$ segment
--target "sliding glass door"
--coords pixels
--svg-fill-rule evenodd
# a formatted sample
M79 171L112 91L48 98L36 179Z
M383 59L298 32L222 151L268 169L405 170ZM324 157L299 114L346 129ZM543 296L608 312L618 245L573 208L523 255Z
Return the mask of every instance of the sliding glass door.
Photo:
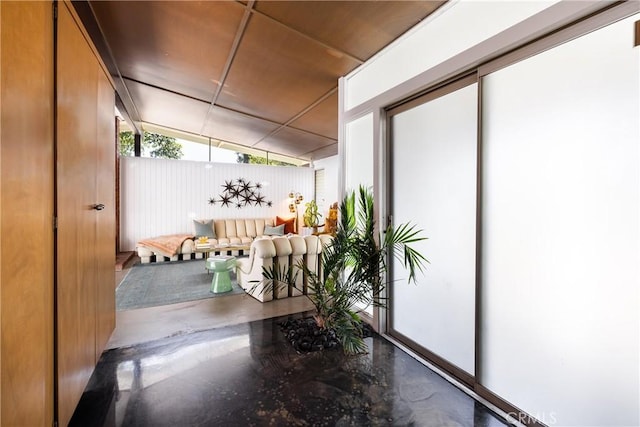
M389 323L392 335L428 358L436 360L460 377L470 382L475 372L475 291L477 146L478 86L474 76L457 82L389 111L391 167L390 175L389 208L394 224L412 222L423 230L428 239L415 246L430 262L426 270L417 276L417 285L406 283L407 275L400 262L394 261L391 267L391 299Z
M471 386L476 392L526 424L536 420L557 425L638 425L640 414L640 108L640 47L633 45L634 28L638 27L639 14L619 20L605 12L480 67L476 76L457 81L390 109L387 114L388 140L388 212L394 224L412 222L429 238L415 247L431 261L415 285L406 283L407 274L396 260L391 263L387 333Z
M561 425L638 425L640 393L639 386L640 192L640 84L640 50L631 43L637 15L498 70L488 70L482 79L483 113L482 293L480 330L482 345L479 383L546 423Z

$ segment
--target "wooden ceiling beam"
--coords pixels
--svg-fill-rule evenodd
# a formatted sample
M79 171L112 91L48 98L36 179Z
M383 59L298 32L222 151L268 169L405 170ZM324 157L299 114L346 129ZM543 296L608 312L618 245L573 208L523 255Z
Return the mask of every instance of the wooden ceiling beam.
M239 25L228 57L221 76L219 80L219 84L210 103L209 109L202 126L200 134L203 134L208 122L208 119L212 110L216 104L220 94L221 93L238 50L242 39L246 31L253 9L256 0L250 0L246 5L244 15Z

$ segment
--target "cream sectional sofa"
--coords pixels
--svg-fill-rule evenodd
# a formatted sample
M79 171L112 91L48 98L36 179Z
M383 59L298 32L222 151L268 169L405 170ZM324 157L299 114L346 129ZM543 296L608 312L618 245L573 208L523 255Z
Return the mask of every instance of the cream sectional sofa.
M274 226L274 218L252 218L250 219L221 219L213 220L213 227L215 231L215 238L210 238L209 242L213 244L245 245L249 245L257 238L264 237L265 226ZM183 259L201 259L204 253L195 253L195 243L193 237L197 237L195 231L190 238L186 238L177 249L175 254L162 253L154 250L139 243L137 246L137 253L143 263L170 261L175 261ZM232 254L237 255L237 250Z
M238 259L236 271L238 283L251 296L262 302L285 298L309 293L307 279L298 266L301 261L312 271L320 275L320 260L322 249L331 242L332 237L328 235L310 236L289 235L257 239L251 243L249 257ZM295 286L275 288L268 292L265 291L265 280L263 274L263 269L276 268L280 271L286 270L289 266L293 266L294 272L298 272Z

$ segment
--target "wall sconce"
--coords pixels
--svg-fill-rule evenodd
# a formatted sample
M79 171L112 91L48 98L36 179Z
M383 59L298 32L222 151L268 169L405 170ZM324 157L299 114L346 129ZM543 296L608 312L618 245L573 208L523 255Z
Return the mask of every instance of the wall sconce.
M288 196L290 200L289 205L289 209L291 213L297 213L297 205L298 205L302 202L303 198L303 197L300 192L295 192L291 191Z

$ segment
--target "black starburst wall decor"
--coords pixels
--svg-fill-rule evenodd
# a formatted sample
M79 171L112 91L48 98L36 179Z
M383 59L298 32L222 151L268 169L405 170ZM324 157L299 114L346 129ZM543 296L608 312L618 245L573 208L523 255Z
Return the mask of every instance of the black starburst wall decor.
M248 206L263 206L272 207L273 201L267 201L265 197L259 191L262 187L262 183L253 183L240 177L237 180L225 180L225 183L222 185L223 191L218 197L210 197L207 202L211 205L220 204L221 207L235 207L239 209Z

